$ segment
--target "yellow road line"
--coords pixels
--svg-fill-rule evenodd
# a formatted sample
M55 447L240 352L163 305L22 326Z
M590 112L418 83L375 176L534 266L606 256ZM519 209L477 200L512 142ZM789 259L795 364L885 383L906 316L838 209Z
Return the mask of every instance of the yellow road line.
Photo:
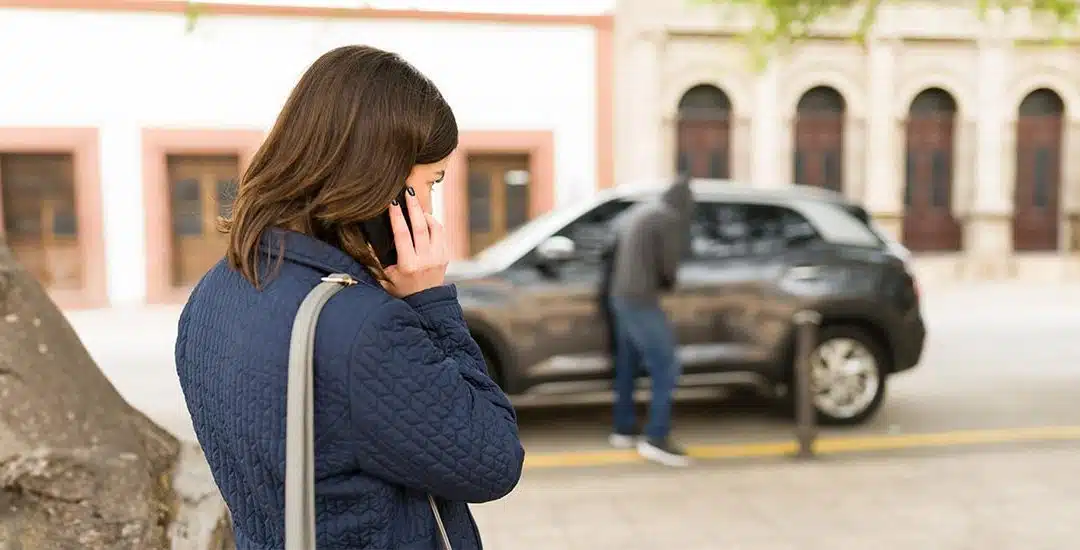
M816 453L822 455L859 452L982 445L1028 442L1080 441L1080 426L1044 426L1040 427L952 431L948 432L840 437L825 437L818 439L815 445ZM524 464L527 469L545 469L600 466L637 463L644 461L633 451L609 450L593 451L541 453L528 453ZM697 459L750 458L766 458L783 456L796 452L797 444L793 441L721 444L692 446L688 448L689 455Z

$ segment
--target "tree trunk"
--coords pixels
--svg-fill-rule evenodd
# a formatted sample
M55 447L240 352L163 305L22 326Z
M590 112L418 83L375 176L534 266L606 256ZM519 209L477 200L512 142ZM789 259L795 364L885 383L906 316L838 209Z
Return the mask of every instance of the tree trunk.
M127 403L97 367L70 324L35 279L17 265L9 249L0 236L0 550L75 549L143 550L175 548L172 524L184 500L174 491L175 469L182 448L176 439ZM230 537L218 533L219 542ZM225 525L218 516L212 523Z

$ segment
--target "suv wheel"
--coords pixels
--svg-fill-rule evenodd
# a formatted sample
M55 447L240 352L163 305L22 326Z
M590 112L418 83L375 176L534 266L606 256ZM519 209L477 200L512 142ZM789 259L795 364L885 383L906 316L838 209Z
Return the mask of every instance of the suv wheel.
M815 409L820 423L827 425L856 425L865 422L879 409L885 396L888 367L888 358L876 340L865 331L857 327L845 326L826 326L821 330L818 343L810 355L811 381Z

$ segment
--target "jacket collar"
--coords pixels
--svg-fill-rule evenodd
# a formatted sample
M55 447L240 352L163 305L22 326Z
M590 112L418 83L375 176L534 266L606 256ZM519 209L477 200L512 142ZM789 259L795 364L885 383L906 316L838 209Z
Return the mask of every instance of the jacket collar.
M263 234L260 241L260 250L265 251L270 259L276 260L279 255L286 261L306 266L329 275L333 273L344 273L360 280L370 281L374 279L363 265L340 249L308 235L284 229L272 228ZM282 243L284 249L282 254Z

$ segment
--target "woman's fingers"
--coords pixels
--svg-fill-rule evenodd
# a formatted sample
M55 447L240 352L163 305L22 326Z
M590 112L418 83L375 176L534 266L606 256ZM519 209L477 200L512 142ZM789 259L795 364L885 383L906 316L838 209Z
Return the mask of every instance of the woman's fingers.
M396 204L392 203L389 209L390 220L399 263L407 266L411 265L415 265L417 256L413 241L413 237L411 233L400 206Z
M447 254L447 246L444 227L430 214L425 213L425 218L429 229L431 248L432 252L440 255L440 259Z
M413 189L409 187L405 198L408 208L408 213L411 222L412 236L416 253L420 257L424 257L428 252L430 248L430 237L426 214Z

